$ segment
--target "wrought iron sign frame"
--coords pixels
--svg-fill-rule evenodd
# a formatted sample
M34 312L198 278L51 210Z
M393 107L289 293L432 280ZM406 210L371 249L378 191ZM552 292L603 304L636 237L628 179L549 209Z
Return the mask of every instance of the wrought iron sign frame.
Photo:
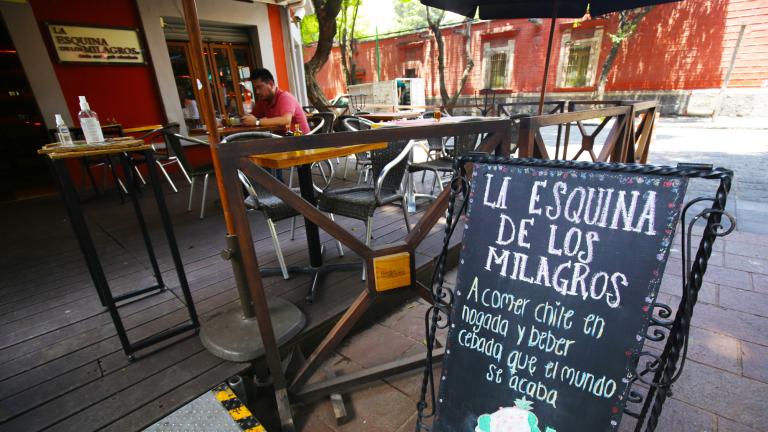
M645 341L659 342L667 340L660 355L644 350L634 359L636 372L629 382L630 389L624 413L636 420L635 432L655 430L665 401L672 393L672 386L680 378L686 359L691 319L715 240L731 233L736 227L736 219L724 209L734 173L730 170L701 164L680 164L676 167L602 162L597 163L527 158L512 159L476 153L456 160L451 185L443 246L431 284L432 305L426 313L427 352L418 411L416 431L432 431L431 423L436 417L436 390L432 372L436 332L449 327L454 294L444 283L449 242L461 215L465 211L472 185L467 174L468 166L473 163L498 164L528 167L574 169L645 175L658 175L717 180L719 184L714 197L699 197L686 202L681 213L682 288L681 299L675 315L670 306L656 301L650 315ZM697 222L703 218L706 222L696 254L692 254L692 234ZM711 202L711 206L699 212L686 224L686 217L693 206L705 202ZM639 381L649 388L645 396L633 386ZM723 217L729 221L724 225Z

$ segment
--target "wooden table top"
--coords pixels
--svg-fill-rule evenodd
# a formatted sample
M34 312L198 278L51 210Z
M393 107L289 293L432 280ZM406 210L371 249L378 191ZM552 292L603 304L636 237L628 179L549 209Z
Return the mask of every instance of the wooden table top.
M386 148L389 143L383 142L382 143L362 144L343 147L333 147L316 149L265 154L251 156L250 159L257 165L270 168L287 168L307 164L337 157L341 157L363 152L382 149Z
M439 122L433 118L421 119L406 119L393 121L386 124L393 126L430 126L449 123L456 123L471 119L490 120L496 120L501 119L496 117L485 117L463 116L452 116L450 117L442 117Z
M95 144L86 144L85 141L75 141L75 146L63 146L59 143L52 143L44 146L38 150L38 154L42 154L47 156L52 159L76 158L90 156L101 156L133 151L143 151L151 148L151 144L148 144L142 140L128 137L108 139L103 143Z
M242 132L282 132L286 129L282 126L227 126L229 127L218 128L219 136L225 136ZM208 135L207 129L197 128L195 129L190 129L190 136Z
M408 119L417 118L421 117L423 113L412 111L407 112L375 112L367 114L360 114L357 116L373 121L387 121L403 119Z

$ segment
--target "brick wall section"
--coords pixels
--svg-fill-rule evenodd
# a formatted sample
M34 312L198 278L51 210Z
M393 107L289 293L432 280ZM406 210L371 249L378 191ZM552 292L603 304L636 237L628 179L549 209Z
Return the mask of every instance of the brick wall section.
M728 68L741 25L746 23L747 27L728 87L768 87L768 3L764 0L699 0L659 5L644 18L634 36L622 46L608 80L606 91L669 90L683 90L720 88ZM490 39L515 40L514 64L508 92L540 92L550 20L544 18L539 25L523 19L476 22L472 29L472 52L475 65L462 94L472 94L483 87L482 66L482 43ZM424 78L428 97L439 95L439 88L436 45L429 31L380 39L382 80L405 76L405 68L415 68L418 76ZM598 71L610 49L609 33L616 31L616 17L610 16L585 23L574 30L570 20L557 20L547 91L575 91L556 88L556 78L563 32L570 29L574 32L585 31L600 25L604 28ZM454 92L465 64L462 34L456 33L464 27L458 25L443 30L446 49L446 79L449 93ZM345 91L344 81L338 48L334 48L331 58L318 75L318 81L329 98ZM356 59L358 69L363 69L362 82L376 81L375 40L360 42ZM314 51L314 47L306 47L304 55L308 59ZM577 90L589 91L591 87Z

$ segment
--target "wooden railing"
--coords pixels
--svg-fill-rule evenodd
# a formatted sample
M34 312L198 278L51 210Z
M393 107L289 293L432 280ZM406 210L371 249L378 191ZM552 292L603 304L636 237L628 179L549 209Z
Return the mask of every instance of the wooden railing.
M607 162L646 163L656 117L658 105L656 101L635 102L631 101L568 101L568 112L563 112L540 116L516 116L512 122L519 122L518 139L518 157L535 157L545 159L569 159L576 160L586 153L593 162ZM549 154L540 130L549 126L559 126L554 155ZM581 143L575 154L569 156L568 149L571 135L575 129L580 135ZM608 129L601 150L596 154L596 142L607 126ZM565 125L565 135L561 154L560 149L560 130ZM595 123L596 127L590 131L586 123ZM601 108L593 109L579 109L586 106Z
M239 252L237 263L250 296L262 333L273 333L272 326L244 201L243 191L238 178L238 169L301 213L309 221L343 243L362 258L369 275L374 275L374 258L405 253L410 254L411 275L415 275L414 258L416 249L443 215L448 205L451 188L444 189L402 241L396 243L371 247L337 224L317 208L253 163L251 156L263 154L395 141L476 134L484 137L476 150L508 157L511 137L511 126L508 120L488 119L474 122L445 123L429 126L381 128L354 132L345 132L307 136L234 141L219 146L220 175L226 206L225 210L231 219ZM288 384L286 378L280 370L271 370L279 405L284 412L291 412L286 391L290 388L290 397L301 399L307 396L306 382L363 316L376 298L387 294L392 291L377 291L375 276L370 276L358 296ZM328 381L312 384L312 395L328 394L340 384ZM410 287L425 298L431 298L431 291L411 278ZM264 337L265 351L273 354L279 351L274 337ZM357 377L349 385L371 379L374 375ZM386 369L386 364L376 370Z

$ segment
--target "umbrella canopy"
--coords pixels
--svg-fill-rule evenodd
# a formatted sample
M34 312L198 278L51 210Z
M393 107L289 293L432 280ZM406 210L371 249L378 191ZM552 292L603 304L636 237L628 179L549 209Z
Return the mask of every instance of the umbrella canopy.
M479 7L480 19L531 18L548 18L552 16L553 2L542 0L420 0L423 5L450 11L467 17L474 18ZM559 0L557 7L557 17L566 18L579 18L584 15L589 4L591 15L596 16L613 12L680 0Z
M597 16L612 12L665 3L675 2L680 0L527 0L420 0L423 5L453 12L473 19L479 10L480 19L542 18L552 18L546 56L544 73L538 109L538 113L542 115L551 54L556 18L582 18L586 13L588 8L591 15Z

